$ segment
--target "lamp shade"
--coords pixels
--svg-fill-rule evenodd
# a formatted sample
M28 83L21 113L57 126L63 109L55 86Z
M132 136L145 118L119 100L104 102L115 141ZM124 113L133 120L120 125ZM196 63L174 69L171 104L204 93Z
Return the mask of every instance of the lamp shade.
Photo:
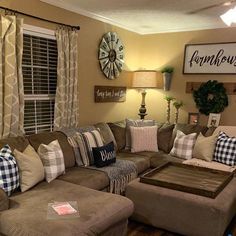
M135 71L133 75L132 86L134 88L156 88L157 86L157 72L153 70L138 70L140 71Z

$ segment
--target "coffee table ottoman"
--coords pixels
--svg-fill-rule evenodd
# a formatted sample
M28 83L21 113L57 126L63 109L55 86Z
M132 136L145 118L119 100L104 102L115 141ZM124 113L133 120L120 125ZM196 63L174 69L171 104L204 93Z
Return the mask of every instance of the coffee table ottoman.
M236 178L234 177L229 183L218 195L215 199L184 192L148 184L141 183L138 178L128 184L126 191L126 197L133 201L135 209L131 219L137 220L137 221L174 232L190 236L222 236L227 227L234 216L236 212Z

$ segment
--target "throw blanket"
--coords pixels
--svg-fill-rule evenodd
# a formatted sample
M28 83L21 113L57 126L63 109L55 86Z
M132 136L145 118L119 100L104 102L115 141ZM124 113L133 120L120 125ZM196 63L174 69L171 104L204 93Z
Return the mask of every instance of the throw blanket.
M120 194L124 192L126 187L129 182L137 177L137 168L135 164L132 161L124 160L117 159L116 162L108 166L100 168L98 168L94 166L88 166L83 168L87 168L94 169L96 170L105 172L107 174L110 181L110 185L109 189L111 193ZM69 143L70 143L74 150L75 156L77 160L77 164L82 167L82 162L78 160L80 160L79 152L78 147L74 141L73 140L73 135L77 132L82 132L90 130L93 130L94 128L93 126L89 126L82 129L80 128L74 128L68 129L68 128L61 130L68 138Z
M117 159L116 162L108 166L98 168L94 166L89 166L85 168L93 169L105 172L108 176L110 181L110 185L109 189L111 193L120 194L124 192L126 187L129 182L137 177L137 168L133 161L123 160Z

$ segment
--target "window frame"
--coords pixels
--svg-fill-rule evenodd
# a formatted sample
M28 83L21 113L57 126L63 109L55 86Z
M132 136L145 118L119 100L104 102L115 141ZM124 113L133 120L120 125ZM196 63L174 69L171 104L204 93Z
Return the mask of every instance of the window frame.
M23 27L23 34L26 34L32 36L40 37L48 39L56 40L55 31L44 28L39 27L26 24L24 24ZM55 95L49 94L24 94L24 103L25 105L25 101L35 101L33 102L40 101L46 101L55 100L56 93ZM37 123L35 123L35 125L31 127L29 126L25 126L25 118L24 120L24 128L32 128L34 127L35 134L40 132L38 129L38 127L42 127L41 128L45 125L41 125L37 126ZM51 123L47 125L50 126L50 131L54 130L53 129L54 124L52 123ZM26 135L28 135L27 133L26 131ZM32 132L29 133L32 134ZM22 65L23 67L23 62Z

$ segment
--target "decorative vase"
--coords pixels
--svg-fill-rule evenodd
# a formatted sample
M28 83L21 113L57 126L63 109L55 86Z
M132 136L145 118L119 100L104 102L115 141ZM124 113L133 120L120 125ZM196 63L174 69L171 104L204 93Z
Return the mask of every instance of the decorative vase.
M172 73L164 72L163 75L164 89L164 91L169 91L170 89L171 82L172 78Z

